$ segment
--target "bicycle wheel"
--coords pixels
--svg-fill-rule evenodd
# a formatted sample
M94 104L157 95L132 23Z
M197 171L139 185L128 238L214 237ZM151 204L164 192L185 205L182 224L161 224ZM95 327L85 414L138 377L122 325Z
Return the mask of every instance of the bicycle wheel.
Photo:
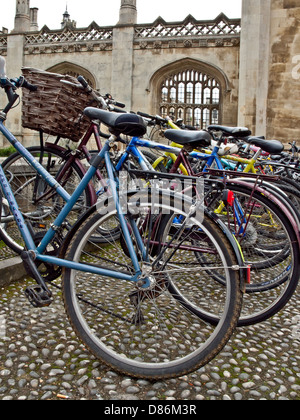
M132 233L133 243L142 266L151 280L151 287L145 291L140 284L117 279L120 273L133 275L133 268L125 240L105 237L107 244L100 246L92 239L107 227L119 226L115 208L107 208L104 215L93 209L85 223L76 230L66 253L66 259L112 270L116 279L82 272L72 269L65 269L63 275L63 296L67 314L76 333L93 354L115 370L136 377L158 379L176 377L189 373L206 364L216 356L230 338L238 320L242 301L239 272L236 268L237 260L229 242L220 240L221 228L205 214L202 221L187 215L182 204L187 204L189 210L193 203L177 199L169 193L163 194L160 202L156 202L151 194L139 192L128 196L128 211L126 217ZM215 268L225 279L224 285L217 284L196 261L195 249L208 254L214 262ZM210 325L182 305L181 300L193 297L208 315L218 316L219 320L216 326ZM183 228L180 235L173 234L173 221L179 217L182 221ZM133 226L137 228L146 250L141 253ZM172 287L180 280L182 287L176 286L176 297ZM157 236L162 225L162 243Z
M239 228L234 217L234 207L227 206L223 213L219 212L219 216L236 237L240 244L245 258L245 264L251 266L251 284L247 285L239 326L250 325L265 321L280 311L289 301L298 285L300 273L300 256L299 245L295 226L284 211L284 202L280 206L269 198L270 194L252 190L244 185L231 184L227 186L234 192L236 199L242 206L245 215L248 214L248 224L243 235L238 235ZM198 255L199 262L205 263L205 257ZM223 281L220 277L215 277L215 281Z
M30 223L31 227L35 234L38 243L64 205L64 201L56 194L55 189L51 188L35 171L19 153L15 153L3 162L2 167L7 177L19 207L26 221ZM69 169L63 172L64 164L67 159L66 151L53 150L49 145L42 150L39 146L34 146L27 149L35 158L64 188L71 195L78 185L84 174L77 164L73 163ZM2 197L2 202L0 232L1 239L13 250L17 253L21 253L24 247L23 240L19 232L6 200ZM84 211L93 204L88 189L86 189L67 219L65 227L68 230Z

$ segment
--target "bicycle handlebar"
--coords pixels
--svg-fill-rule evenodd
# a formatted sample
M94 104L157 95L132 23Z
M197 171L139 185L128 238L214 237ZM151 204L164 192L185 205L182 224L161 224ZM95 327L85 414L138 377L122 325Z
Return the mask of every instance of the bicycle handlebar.
M104 99L106 102L106 104L113 105L120 108L125 108L126 106L126 105L120 102L116 101L115 102L110 94L106 94L104 98ZM86 92L94 94L93 93L94 91L83 76L78 76L78 78L77 79L82 86L85 90ZM99 95L95 94L95 99L98 100L101 96L102 95L97 96Z
M30 91L36 91L37 87L31 84L22 76L18 78L12 79L8 79L6 75L6 61L4 57L0 56L0 87L4 89L8 99L8 103L6 107L2 110L2 119L4 114L5 116L18 100L19 96L16 92L17 89L21 87L26 89Z
M84 77L80 75L77 79L79 83L80 84L76 84L69 81L63 80L61 80L62 83L70 85L79 89L83 90L92 96L93 99L104 109L108 109L108 110L122 113L125 112L121 109L116 108L118 107L121 108L125 108L125 104L113 100L112 96L110 94L106 94L104 98L100 93L99 93L94 90L88 83Z
M25 76L20 76L20 78L15 80L16 81L16 85L17 87L21 87L26 89L32 92L34 92L38 90L38 87L34 85L33 85L27 81L24 77Z
M4 88L7 92L10 88L14 91L18 88L22 87L30 91L36 91L37 87L28 82L24 77L25 76L20 76L19 78L9 79L7 78L6 73L6 61L4 57L0 56L0 87Z
M78 76L77 81L78 79L78 82L82 85L84 89L88 91L92 91L92 89L88 84L88 83L83 76Z
M169 119L161 117L158 115L154 116L143 112L138 111L140 112L137 112L137 115L141 116L143 118L150 120L150 122L152 122L158 125L167 124Z

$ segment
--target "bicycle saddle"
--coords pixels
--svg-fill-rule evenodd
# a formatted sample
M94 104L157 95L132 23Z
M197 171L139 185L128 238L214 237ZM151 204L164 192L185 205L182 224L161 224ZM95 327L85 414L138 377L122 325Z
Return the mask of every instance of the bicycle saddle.
M231 127L216 125L210 125L208 128L208 130L216 131L220 131L224 133L225 134L235 137L247 137L251 135L252 134L250 130L248 128L242 127Z
M208 132L204 131L189 131L183 130L172 129L165 131L164 136L169 140L184 146L188 145L194 148L201 147L208 147L211 143L212 137Z
M280 141L276 140L267 140L263 139L260 137L249 137L249 138L245 140L249 143L254 145L260 148L264 151L270 154L278 155L283 152L284 148L283 144Z
M271 155L271 159L274 160L279 161L283 159L289 159L291 157L289 153L280 153L282 154Z
M100 120L104 124L110 127L112 133L117 135L121 134L128 135L134 137L141 137L145 134L147 130L146 125L142 117L135 114L123 113L115 113L99 109L97 108L89 107L84 110L84 115L85 115L92 120Z

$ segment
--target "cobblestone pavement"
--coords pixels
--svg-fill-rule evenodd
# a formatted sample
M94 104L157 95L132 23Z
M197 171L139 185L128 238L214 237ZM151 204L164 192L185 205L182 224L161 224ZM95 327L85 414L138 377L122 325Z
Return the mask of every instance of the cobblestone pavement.
M1 240L0 243L0 261L15 257L16 255L13 251L8 248Z
M188 376L177 379L157 382L131 379L111 371L94 358L77 339L68 323L61 300L59 291L55 291L55 303L49 308L35 309L30 306L22 293L29 281L25 281L0 290L0 400L55 400L59 399L116 400L255 400L263 399L272 400L300 400L300 327L299 288L290 304L279 314L265 323L250 327L238 329L229 343L214 361L198 371Z

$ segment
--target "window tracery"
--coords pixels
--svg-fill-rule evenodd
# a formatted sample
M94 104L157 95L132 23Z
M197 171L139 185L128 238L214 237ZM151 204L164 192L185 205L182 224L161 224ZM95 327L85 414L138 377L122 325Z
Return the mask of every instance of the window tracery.
M183 119L185 124L196 126L198 128L205 129L211 124L218 124L220 120L221 90L220 84L217 79L203 71L188 68L168 75L161 84L160 93L160 112L162 116L169 116L175 119Z

